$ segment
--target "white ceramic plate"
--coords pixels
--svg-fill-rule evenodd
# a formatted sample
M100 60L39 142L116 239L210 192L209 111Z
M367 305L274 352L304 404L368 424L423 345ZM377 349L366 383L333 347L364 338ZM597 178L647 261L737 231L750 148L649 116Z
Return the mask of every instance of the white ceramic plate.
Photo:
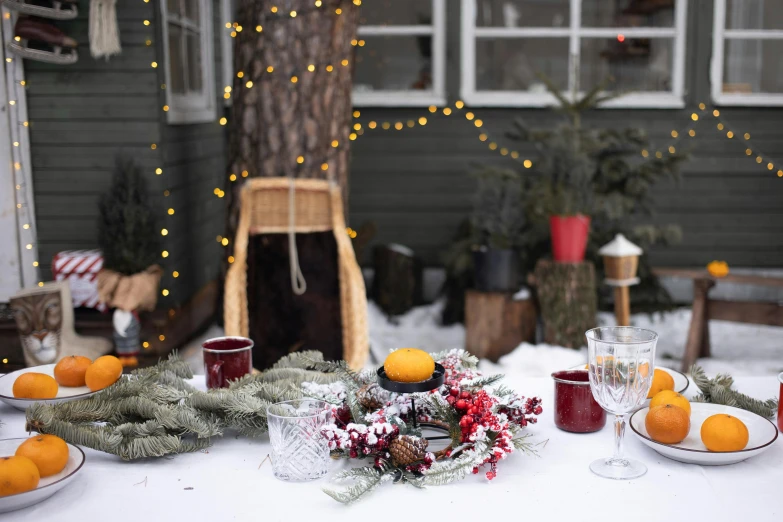
M0 378L0 400L13 407L23 411L29 406L34 403L56 404L90 396L98 392L91 392L86 386L82 387L69 387L59 386L57 397L53 399L27 399L15 398L13 395L13 386L15 379L25 373L33 372L42 373L54 377L54 370L55 364L45 365L22 369L5 375Z
M632 415L629 423L634 434L639 440L659 453L669 458L680 462L704 465L720 465L733 464L757 455L761 453L771 446L778 437L778 430L772 422L762 417L748 411L728 406L705 403L691 403L691 427L688 436L681 442L677 444L667 444L656 442L650 438L645 427L645 418L650 408L643 408ZM710 416L723 413L728 414L740 419L747 427L749 432L749 441L745 449L732 452L709 452L701 441L700 431L703 423Z
M36 489L22 493L8 496L0 497L0 513L3 513L20 509L39 503L53 495L71 482L82 467L85 461L85 453L76 446L68 444L69 457L65 468L58 474L41 479ZM25 442L26 438L0 440L0 456L10 456L14 454L19 445Z
M655 367L671 375L674 381L674 390L681 394L689 387L689 380L686 375L678 371L663 367ZM570 368L570 370L586 370L585 365L580 365ZM650 399L645 399L644 407L649 405Z

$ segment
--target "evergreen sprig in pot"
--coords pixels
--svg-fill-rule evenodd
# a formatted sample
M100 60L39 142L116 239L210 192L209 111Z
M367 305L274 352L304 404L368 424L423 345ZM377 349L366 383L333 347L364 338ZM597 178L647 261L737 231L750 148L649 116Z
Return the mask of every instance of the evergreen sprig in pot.
M521 185L518 174L508 170L487 169L477 174L478 182L472 218L472 224L477 237L477 243L473 248L474 282L476 289L480 291L512 292L519 290L519 261L514 246L518 244L525 224L525 217L522 204Z

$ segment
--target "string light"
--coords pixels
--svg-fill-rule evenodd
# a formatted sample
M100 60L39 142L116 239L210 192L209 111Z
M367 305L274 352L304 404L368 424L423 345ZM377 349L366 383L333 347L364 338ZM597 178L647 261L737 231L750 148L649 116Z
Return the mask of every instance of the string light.
M757 156L755 160L757 162L755 163L761 164L763 160L761 156Z
M451 113L452 112L450 108L449 107L445 107L443 110L443 114L447 116L449 116Z
M403 126L402 122L396 122L394 126L396 130L402 130L404 126Z
M228 238L224 238L221 240L221 244L224 246L228 246L229 242L229 240Z
M161 342L164 341L165 341L165 335L161 334L162 335L158 335L160 336L158 337Z
M249 174L247 170L243 170L241 174L243 178L247 178Z
M699 103L699 105L698 105L700 110L705 110L706 106L704 103Z
M179 272L175 270L175 271L172 272L172 277L174 278L178 278L180 274L179 273Z
M261 25L257 25L255 29L257 33L258 32L259 33L263 31L263 27Z
M146 341L145 340L142 344L143 348L145 349L149 349L150 345L150 343Z
M672 130L671 133L672 138L677 138L678 136L678 132L676 130Z
M244 77L244 72L242 71L238 71L237 73L237 77L241 79L242 78Z
M164 288L163 290L162 288L161 294L165 297L169 295L169 290Z
M465 114L466 119L470 121L471 121L475 118L474 113L470 112L469 112Z
M649 152L648 151L643 149L641 152L641 155L646 158L649 156Z
M333 140L331 143L331 145L333 148L337 148L339 146L339 142L337 140Z
M382 127L384 130L388 130L391 126L392 125L388 122L383 122Z
M166 258L169 256L169 252L165 250L161 252L161 257Z
M371 129L375 129L377 125L378 124L374 121L371 121L368 123L368 127Z
M157 149L157 145L154 143L153 142L150 146L150 147L152 150L156 150Z
M248 89L252 88L254 84L253 83L250 79L249 81L247 81L245 85Z
M688 133L690 137L695 137L696 135L696 131L694 129L690 129Z
M699 117L698 114L694 113L692 113L691 118L694 121L698 121Z
M321 166L321 170L323 171L327 171L329 167L328 163L323 163Z
M430 113L434 113L437 112L437 107L433 105L428 108L428 109Z
M158 63L156 61L152 61L154 62L151 62L151 66L152 68L156 68L158 67Z
M663 155L662 154L660 151L656 151L655 156L657 157L655 158L661 159Z
M427 118L425 117L421 117L418 119L418 123L422 126L423 126L427 124Z
M524 159L523 165L526 169L530 169L532 166L532 161L528 159L526 159L525 161Z
M229 177L229 179L231 182L235 182L237 179L237 175L232 173Z
M229 255L227 259L228 263L230 264L234 263L235 259L234 256Z
M668 150L670 154L675 154L676 150L674 146L669 146Z
M174 208L168 208L167 213L170 216L175 214L175 212Z
M168 112L169 111L169 107L168 105L164 105L162 109L163 109L164 112Z
M727 138L731 139L732 138L734 137L734 133L732 131L728 131L727 134Z
M749 133L745 133L744 135L744 139L747 140L751 139L750 138L750 134Z
M221 117L219 121L219 123L221 126L225 126L227 123L227 118L223 117Z
M299 164L303 164L304 162L304 158L303 156L299 156L296 158L296 162Z
M350 133L349 136L349 140L354 141L356 140L357 136L357 134L355 133Z
M148 26L150 25L150 21L145 19L143 22L143 25Z
M719 130L723 130L724 129L724 125L722 123L718 123L717 125L717 129Z
M483 121L479 119L476 119L474 122L475 127L479 128L483 126Z
M496 143L492 142L489 145L489 149L492 150L496 150L498 146Z
M714 111L713 109L713 116L715 117L719 117L720 113L719 110L715 109Z
M489 137L485 134L483 133L479 135L479 140L483 142L487 140L488 138Z

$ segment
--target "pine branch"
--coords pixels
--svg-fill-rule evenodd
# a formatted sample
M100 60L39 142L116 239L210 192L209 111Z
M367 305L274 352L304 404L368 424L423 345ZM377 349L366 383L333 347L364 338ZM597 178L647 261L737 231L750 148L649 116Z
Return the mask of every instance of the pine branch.
M734 381L729 374L719 374L713 379L709 379L701 367L693 365L691 369L691 375L694 382L702 393L694 399L694 402L705 402L730 406L746 410L766 418L771 418L775 416L778 406L778 400L773 398L765 401L756 399L732 389Z
M323 488L323 491L332 498L344 504L350 504L380 486L383 482L391 479L391 470L387 469L380 471L373 467L363 467L344 471L335 476L333 480L337 481L348 480L355 480L355 484L343 489Z
M491 447L484 441L478 443L471 449L463 452L460 456L453 460L435 462L430 469L423 472L424 477L422 481L423 485L431 485L435 486L448 484L462 479L470 473L488 457L491 451Z

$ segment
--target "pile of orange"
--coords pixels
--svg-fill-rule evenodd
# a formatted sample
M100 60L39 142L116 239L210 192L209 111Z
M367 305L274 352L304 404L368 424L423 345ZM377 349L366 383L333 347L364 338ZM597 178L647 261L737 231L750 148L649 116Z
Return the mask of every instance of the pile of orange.
M652 398L662 391L668 390L673 391L674 389L674 381L672 376L664 370L659 369L655 369L651 386L647 396L648 399ZM646 376L646 372L644 372Z
M431 377L435 369L435 363L432 357L426 352L422 350L413 348L402 348L391 353L386 359L384 363L384 367L387 377L393 381L411 383L425 381Z
M691 406L688 400L680 394L669 390L665 390L658 393L652 398L645 421L645 427L650 437L655 441L667 444L677 444L688 436L690 429L690 422ZM725 414L717 414L709 417L701 424L700 435L703 444L709 451L718 452L738 451L745 448L749 440L749 433L747 428L741 420L733 416Z
M69 450L67 444L61 438L51 435L38 435L23 442L17 449L14 456L0 457L0 497L22 493L36 488L41 478L49 477L61 472L66 466L69 456Z
M80 356L70 356L62 359L54 367L54 378L46 374L35 372L24 373L15 380L13 386L13 394L15 398L38 399L51 399L56 397L60 386L69 387L79 387L86 386L92 391L97 391L105 388L115 383L122 375L123 367L119 359L113 356L103 356L93 361L86 357Z

